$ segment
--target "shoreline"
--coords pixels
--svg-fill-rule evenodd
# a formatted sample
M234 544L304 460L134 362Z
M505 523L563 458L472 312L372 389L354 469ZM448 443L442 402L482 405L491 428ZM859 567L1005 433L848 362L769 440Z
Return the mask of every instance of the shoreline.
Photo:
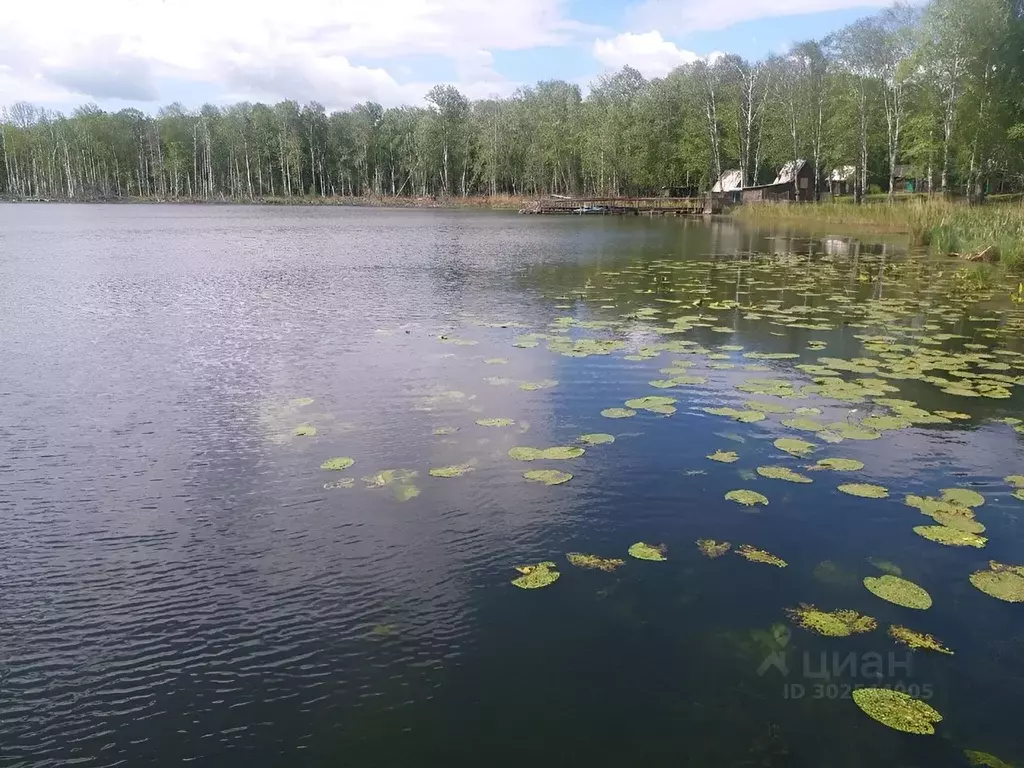
M540 198L524 196L500 195L438 198L402 196L398 197L350 197L346 196L318 197L280 197L251 199L224 199L133 197L78 199L56 198L20 198L0 197L0 204L132 205L139 204L198 206L219 206L232 205L255 206L299 206L447 209L519 210Z

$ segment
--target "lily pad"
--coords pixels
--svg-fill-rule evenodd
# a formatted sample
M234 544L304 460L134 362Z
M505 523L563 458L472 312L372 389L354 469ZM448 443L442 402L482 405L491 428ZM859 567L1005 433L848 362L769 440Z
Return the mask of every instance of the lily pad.
M738 452L717 450L712 454L707 455L706 458L723 463L731 463L737 461L739 458Z
M355 479L350 477L328 482L323 485L325 490L330 490L354 487Z
M534 589L548 586L553 583L560 577L560 573L556 570L556 563L549 561L546 561L531 565L513 566L522 575L510 582L521 589Z
M462 464L430 469L429 474L434 477L443 478L449 478L458 477L474 470L475 462L471 461Z
M604 433L591 433L580 436L577 441L587 445L597 445L613 443L615 439L613 435Z
M842 609L829 612L821 610L810 604L801 603L798 608L785 608L785 613L796 625L825 636L836 637L845 637L853 634L869 632L877 628L877 620L872 617L860 614L854 610Z
M558 380L546 379L535 382L524 382L519 384L519 388L526 391L533 391L551 388L558 384Z
M515 460L526 461L531 461L536 460L542 457L543 451L537 448L516 446L510 449L508 452L509 457Z
M995 756L989 753L975 750L970 750L964 749L963 753L968 762L972 766L981 766L985 768L1014 768L1013 764L1006 762Z
M1004 482L1018 489L1024 489L1024 475L1010 475L1003 478Z
M666 550L665 545L653 545L642 542L637 542L629 547L628 554L637 559L653 561L663 561L667 559L664 554Z
M788 563L775 555L763 550L754 547L750 545L745 544L740 546L734 551L739 555L749 560L749 561L767 564L782 568L787 567Z
M752 423L764 420L766 417L763 412L750 410L740 410L729 407L718 407L714 408L703 408L702 410L710 414L724 416L731 418L744 423Z
M898 691L884 688L861 688L853 691L852 698L859 708L876 721L896 730L913 734L929 735L935 733L934 724L942 720L942 716L933 708L925 702Z
M731 547L731 543L726 541L720 542L710 539L697 539L696 544L700 552L706 556L713 559L721 556L727 553Z
M812 443L807 442L796 438L779 438L774 441L774 446L779 449L798 457L802 457L807 455L814 450L816 446Z
M349 457L336 457L324 461L321 465L321 469L327 470L338 471L344 470L354 465L355 461Z
M856 471L864 468L864 463L854 459L844 458L826 458L815 462L818 467L840 471Z
M932 650L944 654L953 655L953 651L944 646L940 641L930 634L923 633L898 625L891 625L888 631L889 636L897 641L914 649Z
M943 525L917 526L913 528L914 532L927 539L948 546L969 546L982 549L987 543L987 538Z
M486 364L506 364L510 361L507 358L488 358L483 361Z
M546 485L556 485L565 483L572 479L573 474L556 470L547 469L545 470L534 470L528 471L523 474L524 478L530 481L542 483Z
M293 435L301 437L309 437L316 436L318 430L311 424L306 423L298 425L294 430Z
M878 577L864 577L863 582L865 587L871 592L882 599L900 606L917 609L926 609L932 606L932 599L927 591L913 582L897 576L888 574Z
M765 496L757 492L749 490L733 490L725 493L725 498L745 506L768 505L769 501Z
M763 466L756 469L757 473L762 476L767 478L784 480L797 483L812 483L812 479L796 472L786 467L772 466Z
M565 460L577 458L585 454L585 449L578 446L557 446L543 449L539 458L550 460Z
M782 425L795 429L816 432L825 429L825 425L812 419L801 417L796 418L786 419L782 421Z
M600 412L603 417L615 419L626 418L631 417L636 415L636 410L625 408L607 408L609 409L604 409Z
M626 562L622 559L610 558L603 558L592 554L576 553L567 553L566 558L572 565L583 568L594 569L611 572L622 566Z
M673 404L678 401L674 398L658 396L647 396L645 397L632 399L625 402L625 406L630 409L644 410L665 415L669 415L675 413L676 409Z
M308 397L298 397L300 398L295 398L289 401L289 406L294 407L304 407L312 404L315 402L314 398Z
M958 505L968 507L975 507L982 506L985 502L984 496L977 492L969 489L961 488L948 488L941 491L943 500Z
M1024 565L1008 565L990 561L988 570L980 570L971 574L969 578L972 585L990 596L1007 602L1018 603L1024 602Z
M889 495L888 489L882 486L870 484L856 483L839 485L837 489L846 494L867 498L887 498Z
M504 427L514 425L515 421L509 418L484 418L482 419L477 419L475 423L481 426L488 427Z

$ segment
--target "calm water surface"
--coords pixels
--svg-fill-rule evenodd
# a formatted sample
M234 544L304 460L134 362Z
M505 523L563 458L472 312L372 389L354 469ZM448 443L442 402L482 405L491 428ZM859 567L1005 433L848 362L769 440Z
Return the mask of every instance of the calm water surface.
M814 396L791 401L734 389L753 376L809 384L818 357L877 358L860 337L890 334L916 346L965 352L964 343L1020 352L1020 315L991 297L955 293L945 266L908 259L888 246L770 236L719 222L606 218L544 218L485 213L290 208L0 205L0 765L391 765L964 766L964 747L1024 761L1019 715L1024 711L1024 613L973 588L966 577L989 561L1024 563L1023 507L1001 478L1024 472L1021 436L999 418L1024 416L1021 397L955 397L920 379L885 379L894 396L971 417L832 445L782 425L782 413L747 425L700 410L754 399L822 409L821 421L853 421L885 408ZM982 491L986 548L945 547L915 535L911 528L931 522L902 500L953 486ZM901 734L866 717L848 697L851 686L908 686L945 716L934 737ZM806 466L772 446L780 436L807 438L820 446L813 457L850 456L867 464L857 473L812 472L813 484L798 485L751 474L758 465ZM787 623L783 609L803 602L871 614L880 629L850 638L824 638ZM928 612L899 608L868 593L860 579L882 573L867 558L888 559L934 597ZM513 462L508 448L567 445L594 431L617 437L572 461ZM693 544L706 537L762 547L789 562L784 570L728 555L707 560ZM599 411L648 394L676 397L677 413L608 420ZM892 622L935 634L957 653L909 653L885 635ZM516 589L514 565L556 561L562 578L545 590ZM566 356L558 337L622 341L610 355ZM577 569L565 561L571 550L627 559L616 572ZM707 382L660 390L651 386L676 359ZM842 481L884 484L890 499L862 499L836 491ZM666 563L635 561L625 551L638 540L667 545ZM523 479L534 468L570 470L571 482L550 488ZM771 504L748 510L723 498L737 487L758 490ZM473 470L459 478L430 477L429 469L468 462ZM1003 376L1024 375L1024 357L1007 355ZM342 473L319 469L337 455L356 460ZM706 460L716 448L740 454L733 465ZM405 479L375 489L388 469L406 469ZM758 359L749 352L798 353L799 359ZM477 418L512 418L511 427L482 427ZM529 392L517 384L547 380L558 384ZM882 672L861 662L882 656Z

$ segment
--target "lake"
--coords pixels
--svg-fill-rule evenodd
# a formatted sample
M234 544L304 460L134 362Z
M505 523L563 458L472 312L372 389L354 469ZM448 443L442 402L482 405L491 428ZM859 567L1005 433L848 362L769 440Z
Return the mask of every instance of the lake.
M1018 716L1024 709L1024 607L977 589L972 580L1016 590L1024 576L988 564L1024 564L1024 495L1012 496L1023 470L1024 313L1003 288L889 244L746 230L726 220L518 216L501 213L295 207L0 205L0 765L403 765L968 766L965 748L1024 761ZM900 732L867 715L853 696L858 689L899 690L941 714L930 735ZM932 607L915 608L877 596L896 574L927 591ZM940 649L912 649L888 634L893 625L933 636ZM601 568L578 567L566 553L597 554ZM800 605L857 612L823 618ZM816 462L851 458L853 471Z

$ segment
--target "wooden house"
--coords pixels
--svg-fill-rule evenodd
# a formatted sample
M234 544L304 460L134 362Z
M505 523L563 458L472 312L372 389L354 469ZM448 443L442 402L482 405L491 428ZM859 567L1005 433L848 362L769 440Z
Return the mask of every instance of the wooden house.
M747 187L743 188L741 196L742 202L749 203L767 201L789 201L796 200L805 201L813 198L814 192L814 176L812 167L806 160L802 159L795 162L789 162L782 167L772 183Z
M737 203L741 201L743 186L743 180L741 171L737 169L724 171L712 187L712 196L728 203Z
M842 196L854 194L856 185L856 167L852 165L848 165L834 168L830 173L828 179L828 186L830 195L835 196Z

